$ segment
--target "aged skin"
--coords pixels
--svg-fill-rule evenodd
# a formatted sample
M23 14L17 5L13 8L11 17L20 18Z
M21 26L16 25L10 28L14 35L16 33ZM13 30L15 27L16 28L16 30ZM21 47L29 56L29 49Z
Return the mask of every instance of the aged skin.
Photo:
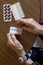
M38 34L42 35L43 33L43 26L36 22L34 19L30 18L28 19L22 19L18 21L17 20L17 25L22 28L22 29L27 31L33 34L40 35ZM7 43L9 47L11 47L14 51L14 53L15 51L18 56L22 56L26 54L26 53L22 45L17 39L14 34L8 33L7 32L8 42L9 43ZM30 59L32 58L30 58L24 62L24 65L27 65L32 64L35 65L35 63ZM33 64L33 63L34 63L34 64Z

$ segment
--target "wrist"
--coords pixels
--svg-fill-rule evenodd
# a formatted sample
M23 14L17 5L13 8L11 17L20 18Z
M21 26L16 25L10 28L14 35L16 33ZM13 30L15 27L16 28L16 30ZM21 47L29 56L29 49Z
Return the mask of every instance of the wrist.
M21 51L21 55L19 56L24 56L26 53L24 49L24 47Z
M21 63L31 64L34 63L31 59L29 55L30 54L26 54L23 56L22 54L22 56L18 58L18 61Z

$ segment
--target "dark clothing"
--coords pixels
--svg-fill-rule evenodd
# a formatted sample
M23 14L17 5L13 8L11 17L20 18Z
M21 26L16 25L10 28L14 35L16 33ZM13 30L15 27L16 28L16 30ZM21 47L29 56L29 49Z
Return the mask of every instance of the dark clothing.
M43 50L39 48L32 47L31 51L32 49L32 53L30 57L33 61L39 63L39 64L43 64Z

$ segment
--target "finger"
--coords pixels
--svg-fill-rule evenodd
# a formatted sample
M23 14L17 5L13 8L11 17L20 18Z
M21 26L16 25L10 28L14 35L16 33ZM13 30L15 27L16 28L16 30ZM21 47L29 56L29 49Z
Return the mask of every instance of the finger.
M22 29L28 31L29 28L25 27L27 26L22 26Z
M21 28L31 33L32 32L33 33L34 32L33 29L32 29L29 27L24 26Z
M15 35L12 35L12 39L14 43L15 46L19 49L23 48L23 47L20 42L16 39Z
M18 23L19 22L28 23L29 21L29 23L33 21L35 19L31 18L26 18L28 19L21 19L16 22Z
M15 35L13 33L11 37L14 43L16 43L16 39L17 40Z
M38 32L35 32L37 31L29 27L24 27L26 26L23 27L21 28L29 32L35 34L33 33L38 34Z
M19 27L23 27L22 26L24 23L21 21L18 21L17 24Z
M14 43L11 37L12 34L8 33L7 35L8 39L8 44L14 44Z
M17 21L17 24L23 24L24 23L25 24L27 20L28 19L21 19Z
M15 47L19 48L20 44L20 42L16 39L15 35L12 35L12 39L14 43Z
M15 45L18 45L20 42L16 39L15 35L12 35L12 39Z
M33 20L34 19L31 18L27 19L21 19L17 21L18 26L19 25L22 25L23 24L27 26L31 25L31 24Z
M7 34L8 40L8 41L7 45L13 49L15 52L17 50L18 52L19 46L18 47L16 43L15 45L15 43L12 39L13 36L14 40L17 38L9 33Z

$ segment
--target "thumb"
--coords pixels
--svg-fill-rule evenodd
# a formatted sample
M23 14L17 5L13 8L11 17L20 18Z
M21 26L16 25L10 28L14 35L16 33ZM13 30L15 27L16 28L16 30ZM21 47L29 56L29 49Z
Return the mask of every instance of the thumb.
M27 31L31 33L34 33L33 29L29 28L30 27L23 26L22 29Z

